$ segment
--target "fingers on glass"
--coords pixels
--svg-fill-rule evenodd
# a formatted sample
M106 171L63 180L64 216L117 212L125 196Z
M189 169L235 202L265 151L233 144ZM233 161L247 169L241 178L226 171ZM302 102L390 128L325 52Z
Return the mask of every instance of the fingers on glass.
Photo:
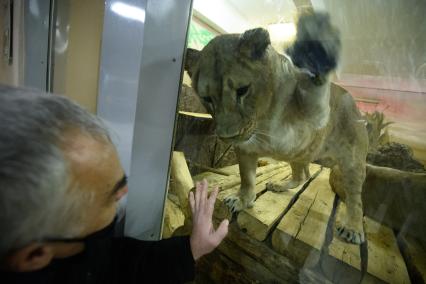
M189 201L192 213L194 214L195 210L195 201L193 192L190 192L189 195Z
M199 182L196 183L195 201L195 208L197 211L200 206L200 202L201 194L200 195L201 187L201 183Z
M206 180L207 179L203 179L201 183L202 183L201 190L201 201L200 199L201 205L200 203L201 208L205 208L206 204L208 188L208 184Z
M209 214L211 215L213 214L215 202L218 194L218 187L215 187L208 200L209 208Z

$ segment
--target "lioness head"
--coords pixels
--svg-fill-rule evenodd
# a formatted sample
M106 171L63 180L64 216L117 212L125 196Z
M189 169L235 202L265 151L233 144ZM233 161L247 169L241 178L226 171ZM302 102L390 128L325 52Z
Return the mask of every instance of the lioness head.
M248 139L255 125L257 114L266 111L272 90L271 83L272 68L268 68L270 59L267 54L270 47L270 41L268 32L261 28L250 30L241 35L235 34L229 34L215 37L201 52L189 49L187 53L186 68L192 79L192 85L202 102L215 119L217 135L224 140L241 141Z
M270 38L268 33L265 29L259 28L249 30L241 34L231 34L221 35L213 39L200 51L192 49L187 49L185 67L192 80L192 85L205 107L212 115L216 123L216 133L221 139L233 142L242 142L248 140L251 136L260 118L267 119L273 105L277 103L276 96L286 97L278 101L285 108L285 104L291 100L297 84L297 70L307 68L305 73L313 77L325 75L336 66L337 53L334 42L329 41L330 37L339 44L338 38L334 37L334 31L330 26L328 17L316 14L305 17L301 17L298 26L297 39L288 53L296 59L295 65L287 58L277 53L270 44ZM314 37L319 35L326 38L326 44ZM313 48L313 52L308 49Z

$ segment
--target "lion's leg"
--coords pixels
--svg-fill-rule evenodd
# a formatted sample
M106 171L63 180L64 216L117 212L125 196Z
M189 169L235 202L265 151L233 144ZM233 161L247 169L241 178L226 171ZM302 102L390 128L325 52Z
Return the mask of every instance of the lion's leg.
M240 211L248 207L252 207L255 199L256 195L254 191L256 183L257 155L241 153L241 152L237 150L237 157L238 155L241 183L240 191L238 194L229 196L225 198L224 202L230 209L232 213Z
M361 200L362 187L365 177L365 165L361 164L353 167L336 167L332 169L330 177L330 183L333 189L346 204L346 211L341 219L343 223L339 224L336 224L337 235L344 240L350 243L361 244L364 240L363 221L362 198Z
M267 190L271 190L273 191L280 192L285 191L292 188L295 188L300 185L304 183L310 176L309 168L309 164L308 163L296 162L290 162L290 164L292 171L292 176L290 180L286 181L283 183L274 183L276 182L267 183L266 188L267 186Z

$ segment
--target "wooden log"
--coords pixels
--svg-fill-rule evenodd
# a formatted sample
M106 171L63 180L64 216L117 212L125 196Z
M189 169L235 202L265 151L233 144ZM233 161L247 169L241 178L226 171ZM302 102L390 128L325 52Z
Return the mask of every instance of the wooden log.
M288 257L301 265L310 267L318 263L319 259L320 251L323 245L328 222L333 207L333 203L335 196L331 189L328 181L330 169L324 168L321 172L308 186L295 203L285 215L273 233L272 238L272 246L278 252Z
M236 164L237 160L235 152L229 143L226 143L219 139L215 133L215 125L211 115L204 113L200 113L180 111L178 115L175 137L175 141L174 150L184 152L187 159L194 163L189 165L190 172L195 175L200 173L205 170L199 168L200 165L212 168L217 168L219 165L224 166Z
M166 200L165 208L165 212L163 226L162 238L168 238L172 236L176 229L184 225L185 217L179 206L173 202L168 198Z
M256 172L256 183L259 181L263 181L267 179L272 171L289 166L285 163L280 162L275 164L270 164L270 165L258 168ZM241 184L241 180L240 176L232 176L222 184L218 184L222 192L223 191L234 187Z
M368 282L403 283L410 283L406 266L397 246L397 242L392 230L367 217L364 217L364 228L368 244L368 262L367 273L364 280ZM360 278L360 266L361 260L359 246L347 243L335 236L328 248L328 253L330 257L324 257L321 264L324 274L332 281L338 283L344 281L357 282ZM340 202L337 211L337 215L336 222L340 222L342 217L345 213L346 207L344 203Z
M209 172L203 172L193 177L193 180L196 181L200 181L204 179L205 179L208 181L209 185L209 190L216 186L216 185L224 183L229 177L230 176L226 176L215 173ZM230 175L233 176L238 176L236 175Z
M256 201L253 207L240 212L237 220L240 227L250 236L262 242L267 236L273 227L281 218L294 197L305 185L304 183L296 188L290 189L287 191L278 193L269 191L260 196ZM271 182L287 180L291 178L291 168L287 167L283 172L272 177ZM310 168L310 173L316 173L321 167L311 163Z
M216 186L220 187L220 186L224 185L227 187L226 183L229 182L233 183L232 182L239 177L239 167L237 163L236 165L228 166L220 169L220 170L225 172L229 174L230 175L225 176L217 173L207 171L199 174L193 177L194 182L195 181L200 181L204 179L208 180L209 186L209 191L213 189ZM230 180L229 176L232 176L232 179Z
M174 150L184 152L187 159L195 163L207 166L212 166L212 162L214 158L214 154L213 152L217 141L214 131L215 128L213 120L208 114L187 112L179 112L176 126ZM190 172L194 174L201 172L201 170L190 165Z
M186 161L190 164L195 167L200 169L204 171L208 171L214 173L225 176L229 176L232 175L220 169L217 169L213 168L203 165L194 162L188 161Z
M200 180L204 177L209 178L207 177L211 176L211 173L215 173L220 175L223 176L223 175L227 176L236 175L234 176L239 176L239 165L237 164L233 164L235 165L232 165L220 168L220 169L216 169L213 171L206 170L206 172L201 173L194 177L195 180ZM222 178L223 180L223 177L219 177Z
M198 95L196 93L192 87L191 86L185 83L189 83L190 82L185 82L186 80L184 78L181 88L181 92L179 98L179 104L178 108L180 111L193 112L201 113L205 113L207 112L205 108L201 102Z
M195 118L208 119L212 119L212 116L210 114L206 113L189 112L187 111L179 111L179 114L182 115L190 116Z
M185 216L190 219L191 213L189 206L188 197L189 192L194 186L194 184L186 162L184 153L180 152L174 151L172 156L171 165L171 177L172 181L171 188L171 192L175 193L178 197L181 209Z

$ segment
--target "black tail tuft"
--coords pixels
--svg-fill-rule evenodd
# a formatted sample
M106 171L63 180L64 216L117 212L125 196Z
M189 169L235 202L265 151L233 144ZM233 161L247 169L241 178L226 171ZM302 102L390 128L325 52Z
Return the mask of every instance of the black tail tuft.
M295 42L287 51L293 62L297 67L307 69L315 75L325 75L337 67L341 46L340 38L338 30L331 25L329 15L325 13L313 13L300 16L297 26L297 36Z

